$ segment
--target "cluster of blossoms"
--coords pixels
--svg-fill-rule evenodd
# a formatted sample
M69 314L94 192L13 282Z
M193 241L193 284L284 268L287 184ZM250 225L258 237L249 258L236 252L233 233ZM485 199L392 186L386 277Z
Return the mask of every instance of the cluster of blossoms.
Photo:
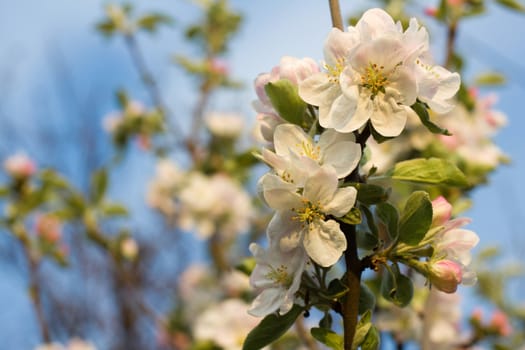
M209 176L199 172L193 171L186 172L180 169L171 161L164 159L158 163L156 176L150 184L147 196L147 200L150 206L159 210L165 215L175 220L185 230L195 230L200 238L206 239L217 233L224 237L231 238L247 231L254 215L254 209L249 195L238 182L226 175L219 173Z
M335 129L340 132L348 132L359 130L370 120L374 130L384 137L391 137L399 135L405 127L408 116L414 113L410 106L419 100L425 103L438 114L450 111L454 106L451 100L458 90L460 83L459 74L449 72L444 68L433 64L429 49L428 34L425 28L420 27L416 19L412 18L408 27L404 32L400 23L395 23L387 13L379 9L371 9L364 14L354 27L349 27L346 33L334 28L330 33L324 46L325 70L309 77L299 84L299 94L307 103L319 107L319 122L322 127Z

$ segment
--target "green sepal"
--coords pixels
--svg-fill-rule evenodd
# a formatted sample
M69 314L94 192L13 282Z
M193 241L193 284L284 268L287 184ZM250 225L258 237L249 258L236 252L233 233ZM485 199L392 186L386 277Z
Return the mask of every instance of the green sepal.
M442 128L435 124L431 120L428 112L427 107L424 103L418 101L418 102L414 103L411 107L418 116L423 125L431 132L436 134L440 134L450 136L450 132L446 129Z
M344 341L342 336L328 329L324 328L311 328L310 332L313 338L325 345L334 350L344 350Z
M275 109L282 118L289 122L303 127L304 116L307 106L307 104L298 96L298 88L290 81L286 79L282 79L276 82L269 82L264 88L266 93Z
M401 215L399 223L399 235L398 240L401 242L411 246L415 246L422 240L429 229L432 222L433 213L432 204L427 193L423 191L416 191L409 196L404 209Z
M271 314L265 317L248 335L243 344L243 350L256 350L261 349L279 339L295 322L298 317L304 312L304 308L298 305L294 305L290 311L284 315Z
M469 183L466 177L458 167L449 160L437 158L419 158L400 162L396 164L391 172L389 173L392 179L404 181L438 185L444 185L460 187L468 187Z

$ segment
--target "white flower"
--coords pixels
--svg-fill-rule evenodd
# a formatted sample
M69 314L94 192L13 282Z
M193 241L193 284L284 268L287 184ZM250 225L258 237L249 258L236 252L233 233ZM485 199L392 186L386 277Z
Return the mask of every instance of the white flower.
M207 340L211 341L225 350L241 350L244 341L247 335L257 324L260 321L247 313L248 305L239 299L229 299L209 308L196 319L194 330L194 337L198 340Z
M173 216L176 211L176 204L174 198L175 195L182 185L185 177L185 173L179 169L175 163L168 159L161 159L156 166L156 174L154 179L149 183L146 198L147 203L152 207L159 210L166 216Z
M244 119L240 115L232 113L209 113L205 119L206 125L212 134L219 137L233 139L237 138L241 133L243 129L244 125Z
M324 65L325 71L313 75L299 84L299 96L306 102L312 105L319 107L319 121L321 125L326 128L334 128L333 124L330 117L340 105L344 104L346 99L341 90L340 81L341 74L348 63L348 56L350 52L359 42L359 36L356 30L350 27L346 33L336 28L332 28L326 40L324 47L324 53L325 61Z
M261 292L253 302L251 307L249 313L255 316L261 317L279 310L279 314L285 314L292 308L295 298L295 294L299 289L301 281L301 276L304 270L307 259L302 248L297 248L283 253L278 246L272 246L266 250L253 242L250 246L250 250L254 256L257 264L250 277L250 281L253 287Z
M320 265L326 267L335 264L345 250L347 245L346 239L336 220L325 220L328 215L340 217L348 213L355 203L357 191L352 187L338 188L338 180L335 170L330 166L323 166L306 180L302 193L297 193L296 189L282 179L279 186L279 179L267 177L271 186L265 186L264 182L261 187L264 198L269 206L277 210L268 227L268 235L271 241L277 241L283 251L288 251L302 244L310 258Z
M338 178L343 178L351 173L360 161L361 153L361 149L359 145L355 143L355 137L351 134L341 134L331 129L325 130L320 136L318 141L316 142L302 130L299 126L291 124L282 124L275 129L274 142L276 154L286 158L290 158L292 154L298 158L308 157L320 165L331 165L336 171Z
M7 158L3 163L4 169L10 176L17 178L25 178L29 177L35 173L37 168L33 160L23 153L18 153Z

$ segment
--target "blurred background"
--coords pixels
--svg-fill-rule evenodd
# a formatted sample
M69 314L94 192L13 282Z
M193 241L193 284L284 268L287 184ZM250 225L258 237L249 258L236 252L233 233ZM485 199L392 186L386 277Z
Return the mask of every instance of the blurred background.
M94 27L103 18L106 1L0 1L0 160L16 152L25 152L40 166L56 168L80 189L88 189L90 173L113 156L111 141L103 127L103 118L117 108L115 91L124 87L137 100L150 101L122 39L105 39ZM495 141L512 161L490 175L490 182L472 192L473 205L466 214L474 220L469 228L478 233L481 239L479 249L497 244L505 252L504 259L524 264L525 244L523 221L525 217L525 151L523 105L525 94L525 15L488 2L487 13L462 21L457 40L458 51L467 61L463 81L472 81L479 72L496 71L506 75L505 85L483 89L481 93L495 92L500 98L494 108L508 115L508 125L495 137ZM250 126L256 114L250 102L256 98L252 86L254 78L260 73L269 71L285 55L322 60L322 45L331 25L327 1L276 0L254 1L230 0L230 6L245 16L239 34L233 39L225 59L232 75L243 84L243 89L217 93L208 108L242 113ZM201 16L198 7L189 1L156 0L132 2L137 12L151 10L162 11L174 18L174 25L162 28L154 35L142 33L137 36L138 43L167 104L184 130L189 130L191 110L197 99L195 83L173 60L176 54L193 55L196 49L186 41L181 30ZM13 239L5 234L0 234L0 349L30 349L40 343L32 308L26 294L27 282L23 264L15 251ZM128 205L134 232L144 239L160 239L169 229L145 204L146 184L155 172L155 159L137 149L129 153L112 174L110 196ZM104 300L105 291L77 276L65 276L49 264L43 266L48 285L56 287L55 298L71 292L86 295L84 302L98 300L99 305L83 305L84 309L112 307L112 300ZM408 3L408 12L421 19L430 30L436 61L443 62L446 30L425 13L425 8L438 5L431 0ZM156 259L166 259L161 272L167 281L184 268L174 262L169 270L171 254L186 254L186 263L206 258L206 252L181 235L181 242ZM344 18L360 14L365 8L381 5L380 1L340 0ZM510 285L510 294L520 298L525 284L523 278ZM100 274L103 260L96 256L84 267ZM160 309L169 308L170 299L156 299L154 292L150 296L153 305ZM90 338L103 349L109 340ZM58 309L54 317L66 317Z

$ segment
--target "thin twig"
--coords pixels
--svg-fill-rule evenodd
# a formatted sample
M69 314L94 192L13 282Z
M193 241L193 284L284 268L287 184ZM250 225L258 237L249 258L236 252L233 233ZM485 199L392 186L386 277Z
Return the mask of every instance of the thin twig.
M446 56L445 67L450 68L452 68L453 63L455 54L455 43L457 36L457 21L453 21L449 24L447 33L446 52Z
M339 3L339 0L329 0L329 4L332 23L332 26L341 30L342 31L344 31L343 21Z

